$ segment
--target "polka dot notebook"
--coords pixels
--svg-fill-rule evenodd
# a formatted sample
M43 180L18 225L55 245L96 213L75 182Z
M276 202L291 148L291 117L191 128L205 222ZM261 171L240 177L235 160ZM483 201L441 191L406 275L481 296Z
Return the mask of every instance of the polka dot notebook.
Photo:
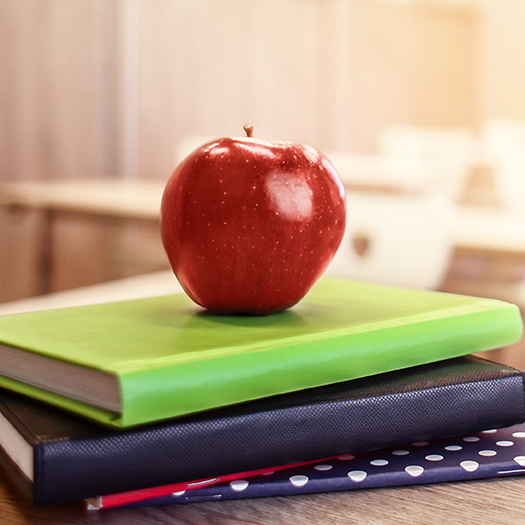
M489 429L482 432L428 442L409 443L404 446L353 454L347 454L284 469L268 469L260 474L216 483L211 479L184 490L178 491L165 496L132 503L126 506L170 504L315 493L382 487L466 480L525 474L525 423L501 429Z

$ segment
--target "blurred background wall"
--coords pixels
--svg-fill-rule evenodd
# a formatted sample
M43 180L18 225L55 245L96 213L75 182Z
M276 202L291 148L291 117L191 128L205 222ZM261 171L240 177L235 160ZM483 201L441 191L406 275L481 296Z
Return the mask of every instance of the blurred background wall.
M102 0L1 0L1 5L2 179L65 177L119 176L164 178L172 171L177 145L189 135L216 136L241 133L244 121L253 122L260 137L305 141L321 148L374 152L379 131L389 123L446 126L471 126L477 118L476 102L483 89L488 112L497 111L492 75L502 72L492 50L483 72L483 86L475 86L476 68L480 11L477 5L449 2L366 0L273 0L246 2L239 0L116 0L108 3Z
M520 189L525 155L525 3L517 0L116 0L0 0L0 184L27 182L119 181L165 183L183 154L207 138L242 134L242 125L251 122L259 138L308 142L329 154L347 186L353 225L333 272L373 280L517 299L524 269L523 248L494 247L493 239L464 247L453 234L457 210L476 208L463 222L462 239L483 234L493 215L519 214L510 225L521 243ZM156 222L127 217L118 220L13 204L0 207L0 302L166 268ZM355 247L362 240L371 250L363 255Z

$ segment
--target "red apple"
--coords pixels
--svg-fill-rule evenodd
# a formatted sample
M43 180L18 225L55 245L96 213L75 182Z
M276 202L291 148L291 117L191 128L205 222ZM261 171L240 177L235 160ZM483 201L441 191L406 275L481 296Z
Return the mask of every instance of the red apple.
M251 138L251 127L245 127L248 136L222 138L202 145L182 161L166 184L161 206L161 237L171 266L185 292L198 304L217 314L245 314L265 315L291 307L304 296L324 271L339 247L345 230L345 202L344 189L335 169L326 157L314 148L300 143L274 142Z

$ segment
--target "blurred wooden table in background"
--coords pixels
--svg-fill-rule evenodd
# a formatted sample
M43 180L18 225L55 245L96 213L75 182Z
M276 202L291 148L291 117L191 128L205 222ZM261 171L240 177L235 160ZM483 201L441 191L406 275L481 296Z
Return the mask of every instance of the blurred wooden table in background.
M160 201L164 185L156 182L141 182L107 178L102 180L0 183L0 237L4 250L0 263L0 302L78 287L167 268L168 264L159 238L158 227Z

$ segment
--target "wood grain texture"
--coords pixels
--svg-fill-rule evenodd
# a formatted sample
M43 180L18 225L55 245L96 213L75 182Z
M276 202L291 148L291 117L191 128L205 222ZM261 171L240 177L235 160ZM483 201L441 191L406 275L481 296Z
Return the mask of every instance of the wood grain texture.
M43 292L40 286L40 280L41 272L45 270L42 266L42 251L46 249L41 241L45 240L44 225L41 212L37 210L29 210L17 207L0 208L0 247L2 254L0 258L0 303L36 295Z
M437 126L468 126L473 124L473 45L477 20L466 3L398 2L379 0L273 0L261 2L198 0L191 1L157 0L64 2L60 0L0 0L0 115L2 122L0 149L0 177L5 180L52 178L87 178L116 175L166 179L174 168L175 147L188 135L220 136L241 133L246 120L254 123L257 137L304 141L322 149L372 152L383 127L392 123Z
M114 104L111 32L106 31L112 19L111 3L95 0L83 2L62 2L54 0L0 0L0 146L0 180L90 179L113 173L116 167L116 151L113 141L116 112ZM0 264L0 302L25 297L52 290L37 284L48 259L45 252L53 248L42 245L53 237L43 213L21 210L15 213L1 209L0 214L0 242L2 257ZM84 224L78 224L74 231L69 231L66 243L71 250L83 236L92 237L92 229ZM69 265L62 281L72 284L81 283L83 268ZM100 242L94 254L95 260L106 247ZM67 256L57 253L56 257L67 261Z
M199 0L189 3L160 0L154 2L139 1L138 48L139 176L160 178L169 176L174 167L175 150L181 139L193 135L211 138L232 134L241 134L244 122L254 123L256 137L307 142L323 150L374 153L381 130L389 124L437 126L469 126L473 124L472 67L473 28L477 22L466 6L439 5L427 2L391 2L376 0L272 0L257 2Z

